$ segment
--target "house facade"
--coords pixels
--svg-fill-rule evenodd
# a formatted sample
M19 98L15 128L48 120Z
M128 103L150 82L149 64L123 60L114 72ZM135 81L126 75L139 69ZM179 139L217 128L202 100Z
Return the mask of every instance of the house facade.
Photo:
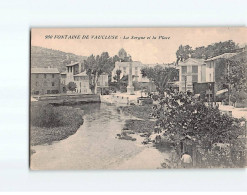
M79 74L81 71L81 63L79 62L73 62L70 64L66 65L66 85L71 82L74 82L74 75Z
M116 75L117 70L121 70L120 79L124 76L127 76L129 73L129 69L130 63L132 63L132 72L133 82L149 82L149 79L145 77L142 76L141 71L142 68L146 66L145 65L138 61L132 61L134 62L117 62L115 63L115 67L112 72L112 81L114 81L113 77Z
M179 69L179 91L188 91L193 92L193 83L199 83L206 82L205 72L206 70L206 64L203 59L188 58L187 60L178 63Z
M76 85L76 92L82 94L91 94L91 92L89 84L89 78L85 71L83 72L82 72L73 76L74 77L74 81L73 81Z
M60 93L60 73L57 68L53 68L47 67L49 68L32 68L31 71L31 93L32 95L36 95L55 94Z

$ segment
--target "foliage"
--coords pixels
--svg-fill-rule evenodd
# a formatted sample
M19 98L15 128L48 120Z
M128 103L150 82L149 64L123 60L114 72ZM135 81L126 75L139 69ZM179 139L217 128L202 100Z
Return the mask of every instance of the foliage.
M164 94L165 89L168 88L169 84L169 82L174 82L172 81L178 80L178 70L174 68L168 68L166 67L164 68L160 66L155 66L154 68L150 67L146 67L141 70L142 76L147 78L153 81L157 89L157 90L160 94Z
M82 114L79 111L69 107L56 107L49 105L41 105L37 106L31 105L31 126L30 130L31 134L31 145L36 145L48 143L48 144L54 141L58 141L66 138L71 135L75 133L83 122Z
M209 148L215 143L230 143L236 140L238 136L243 134L244 130L241 124L241 120L230 117L230 116L221 114L217 107L208 107L202 102L198 101L190 95L182 92L175 92L171 90L167 90L166 96L161 98L159 105L154 105L154 111L153 116L157 118L157 122L164 131L164 135L165 135L172 141L176 144L179 144L181 140L185 139L188 136L197 143L204 148Z
M246 97L247 91L247 79L246 81L247 75L247 64L246 60L230 60L222 59L216 63L215 73L215 77L218 89L230 88L231 101L234 102L241 102L245 100L247 96Z
M51 105L47 104L48 105L43 105L35 107L36 106L32 106L31 109L31 123L33 126L50 128L64 126L68 125L72 122L74 121L74 120L77 116L76 111L72 110L67 107L55 107ZM81 118L81 117L82 116L78 117Z
M84 65L86 69L87 73L88 77L89 75L89 80L90 88L94 94L95 93L97 92L97 84L99 76L103 73L106 73L111 76L111 73L114 67L116 61L119 61L119 57L115 55L114 57L110 57L108 53L109 52L104 52L100 55L95 56L93 55L92 55L87 58L87 60L84 60Z
M231 40L228 41L215 43L214 43L205 47L205 46L198 47L194 49L192 49L192 47L188 45L182 46L184 45L180 45L176 53L177 58L177 62L179 61L183 61L189 58L190 57L195 58L206 59L210 58L226 53L230 53L237 49L238 49L238 45L236 43Z
M76 85L77 84L73 82L69 82L67 86L68 90L71 91L75 91L77 87Z
M120 82L120 78L121 70L117 70L116 73L116 74L113 78L118 84Z

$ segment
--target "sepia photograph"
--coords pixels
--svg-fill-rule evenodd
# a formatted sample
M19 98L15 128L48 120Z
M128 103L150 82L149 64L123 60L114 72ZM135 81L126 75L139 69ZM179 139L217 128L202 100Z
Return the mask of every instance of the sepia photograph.
M247 27L227 27L175 28L32 28L30 34L30 84L29 92L30 98L29 111L29 156L31 170L119 170L176 169L243 168L247 167L246 145L247 121Z

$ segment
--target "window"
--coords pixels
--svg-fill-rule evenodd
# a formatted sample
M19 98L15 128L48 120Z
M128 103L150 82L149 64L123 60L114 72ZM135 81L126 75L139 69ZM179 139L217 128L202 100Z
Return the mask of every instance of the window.
M213 62L214 61L211 62L210 60L209 64L209 68L212 68Z
M186 80L186 76L183 75L182 77L182 81L185 81Z
M52 84L53 87L55 85L53 81Z
M123 71L125 75L126 73L126 67L123 67Z
M46 78L46 76L48 75L44 74L44 78Z
M56 75L52 74L52 78L54 78L54 76Z
M187 66L182 66L182 74L186 74L187 72Z
M192 75L192 82L198 82L198 75Z
M212 76L210 72L209 76L209 80L211 83L212 79Z
M198 66L192 66L192 73L198 73Z
M36 74L36 78L39 78L39 76L40 75Z

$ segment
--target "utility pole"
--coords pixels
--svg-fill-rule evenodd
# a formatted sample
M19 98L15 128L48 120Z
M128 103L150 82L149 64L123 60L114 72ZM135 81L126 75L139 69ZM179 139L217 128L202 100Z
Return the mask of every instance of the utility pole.
M187 90L187 76L185 76L185 93Z
M229 78L230 74L230 65L228 60L227 62L227 67L228 81L228 104L230 107L230 101L231 103L230 98L230 90L231 90L230 86L230 82Z

